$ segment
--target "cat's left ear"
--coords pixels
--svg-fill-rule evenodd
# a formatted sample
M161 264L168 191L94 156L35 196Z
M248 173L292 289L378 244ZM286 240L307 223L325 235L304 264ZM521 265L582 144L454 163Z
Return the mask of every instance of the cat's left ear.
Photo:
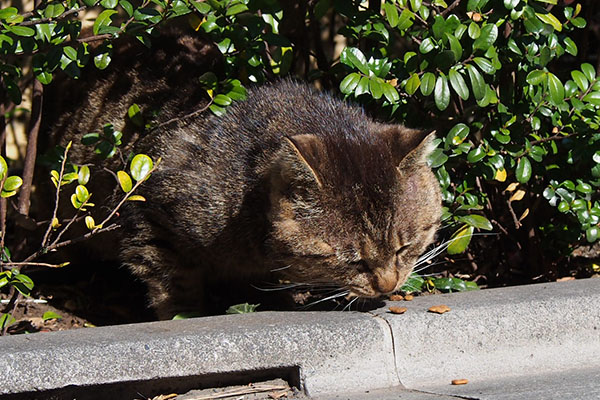
M436 136L436 131L410 129L400 125L389 125L381 128L378 133L387 143L395 161L399 169L411 168L415 166L426 166L428 158L435 148L433 142Z

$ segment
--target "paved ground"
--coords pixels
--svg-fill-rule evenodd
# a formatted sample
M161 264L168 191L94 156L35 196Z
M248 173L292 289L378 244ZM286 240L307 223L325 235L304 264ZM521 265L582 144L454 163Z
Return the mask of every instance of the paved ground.
M410 302L396 302L372 313L334 312L259 313L77 330L0 338L0 399L55 399L156 398L160 395L188 393L186 400L219 398L252 399L283 398L283 390L258 394L237 394L233 397L216 397L215 391L189 392L196 390L280 379L303 390L309 397L320 400L401 399L409 400L460 399L600 399L600 309L600 278L444 295L419 297ZM445 315L426 311L432 306L442 304L451 308ZM407 311L401 316L387 312L390 305L406 307ZM451 385L453 379L468 379L467 385ZM301 398L304 394L287 391L288 398Z

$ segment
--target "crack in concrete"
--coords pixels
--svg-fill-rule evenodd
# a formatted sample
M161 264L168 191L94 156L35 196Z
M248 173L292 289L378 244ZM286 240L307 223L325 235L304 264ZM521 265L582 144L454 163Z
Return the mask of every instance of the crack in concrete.
M481 398L477 397L463 396L432 392L422 390L412 389L407 387L403 384L400 376L398 367L397 362L395 342L394 337L394 333L391 325L389 321L379 315L375 314L371 312L366 312L378 320L384 322L384 324L388 329L390 334L392 354L393 358L394 370L396 377L401 387L409 391L440 396L445 396L458 399L469 400L480 400Z
M406 387L402 384L402 380L400 379L398 366L397 363L396 350L393 330L391 324L384 318L379 315L369 312L367 312L381 322L382 320L389 331L391 344L392 354L393 359L394 371L397 380L401 387Z

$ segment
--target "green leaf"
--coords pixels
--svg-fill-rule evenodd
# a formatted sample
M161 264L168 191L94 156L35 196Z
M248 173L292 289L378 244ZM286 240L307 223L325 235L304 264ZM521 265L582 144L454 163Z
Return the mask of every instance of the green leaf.
M474 40L478 38L481 34L481 32L480 28L478 24L474 22L471 22L469 25L468 30L468 34L470 38Z
M53 319L62 319L62 316L52 311L47 311L43 313L42 319L45 321Z
M358 84L361 78L361 76L357 73L352 73L350 74L344 78L340 84L340 91L344 94L349 94L353 92Z
M396 89L390 84L386 82L382 82L381 85L382 91L383 89L383 94L388 101L388 102L392 103L396 103L400 98L400 97Z
M237 3L227 9L226 14L226 16L232 16L243 12L248 10L248 8L245 4L241 3Z
M17 25L13 26L8 26L6 27L8 30L16 35L24 37L30 37L35 35L35 30L29 27L25 26L20 26Z
M52 4L48 4L44 11L44 17L49 18L53 18L57 17L62 14L65 10L65 7L60 3L50 3Z
M223 107L229 106L232 102L232 99L226 95L220 94L216 96L215 96L213 100L215 104L216 104Z
M541 70L534 70L529 73L526 78L527 83L528 83L532 85L538 85L544 82L546 78L546 72Z
M393 4L385 2L382 6L385 12L385 15L388 22L392 28L396 27L398 23L398 15L399 17L398 11L395 4Z
M446 33L450 46L450 48L454 56L457 61L461 59L463 53L463 49L458 39L453 35Z
M18 14L18 9L14 7L5 7L7 8L0 9L0 20L5 20Z
M0 156L0 180L5 179L3 178L7 175L8 169L8 167L4 157Z
M486 152L480 147L476 147L478 148L473 149L469 152L467 156L467 160L471 163L476 163L483 159L486 155Z
M584 194L588 194L593 192L592 186L589 184L583 182L579 182L575 189L577 191Z
M100 13L96 19L93 26L93 31L94 35L98 34L101 27L110 25L112 16L118 12L115 10L107 9Z
M219 117L220 117L226 114L226 109L215 104L212 104L209 108L212 113Z
M78 172L78 183L81 185L85 185L89 182L90 176L90 171L89 167L84 165L85 166L81 166Z
M153 167L153 163L150 157L144 154L138 154L132 159L130 167L131 176L134 180L139 181L145 179Z
M128 117L134 125L138 127L142 127L144 126L144 122L139 106L135 103L128 108Z
M226 310L226 314L242 314L255 312L256 310L260 305L261 304L254 304L242 303L244 304L239 304L231 306Z
M450 94L447 77L441 72L436 81L434 92L434 98L436 106L439 110L443 111L448 107L450 100Z
M461 216L456 219L471 226L479 229L488 230L492 230L493 227L490 221L486 217L479 215L473 214L471 215Z
M111 60L111 53L109 49L105 49L105 50L94 57L94 64L98 69L102 70L106 68L110 64Z
M21 187L23 183L23 181L21 177L17 176L9 176L5 181L4 183L3 190L9 192L15 191Z
M496 70L493 65L488 59L481 57L475 57L473 60L482 71L487 74L493 75L496 71Z
M88 200L90 196L88 191L86 187L82 185L78 185L76 188L75 192L78 202L83 203Z
M124 171L121 170L117 172L117 177L120 185L122 189L125 193L127 193L131 190L133 185L130 176Z
M449 77L450 83L455 92L464 100L467 100L469 97L469 90L461 74L452 68L449 72Z
M444 154L442 149L438 148L433 151L430 155L428 159L428 163L431 168L437 168L444 164L448 159L448 155Z
M519 160L515 171L516 175L517 181L521 183L526 183L530 180L532 173L532 167L530 162L527 157L521 157Z
M421 84L418 74L414 73L413 73L407 81L406 84L405 89L406 91L409 95L413 95L417 90Z
M356 67L359 71L365 75L369 75L369 69L367 65L367 61L363 53L357 48L350 47L346 47L342 53L344 54L344 59L352 66Z
M486 24L481 30L479 37L474 41L473 46L474 51L477 49L486 50L496 41L498 34L498 27L494 24Z
M428 37L423 40L419 46L419 49L422 54L426 54L430 52L436 47L434 40L430 37Z
M553 105L560 105L564 100L564 87L561 82L560 79L553 74L549 72L547 73L548 79L548 87L550 95L550 100Z
M571 72L571 76L573 80L577 85L581 91L585 91L589 88L589 83L587 79L583 73L577 70L572 70Z
M131 17L132 16L134 11L133 6L128 0L120 0L119 3L120 6L125 10L129 17Z
M557 31L562 31L562 25L560 22L553 14L549 13L544 14L540 13L535 13L536 16L543 22L550 25Z
M421 93L425 96L426 96L430 95L433 91L435 86L435 76L432 72L428 72L423 75L423 76L420 89L421 89Z
M383 90L382 85L377 78L373 77L374 78L369 79L369 88L372 95L374 99L380 99L383 94Z
M474 229L471 225L465 224L458 230L453 234L450 240L450 243L447 249L448 254L458 254L464 252L470 242Z
M589 63L585 63L581 65L581 69L582 71L589 81L593 81L595 80L596 72L595 68L590 64Z
M565 47L565 51L573 56L577 56L578 52L578 50L577 46L573 40L566 36L563 40Z
M484 98L486 94L486 87L485 82L482 76L479 72L474 66L470 64L466 64L465 67L469 75L474 96L477 101Z
M11 325L16 322L16 319L11 315L7 313L4 313L0 315L0 330L2 330L2 331L7 327Z
M582 100L585 102L591 103L595 105L600 105L600 92L596 91L597 92L592 92L585 96Z
M596 226L590 226L586 231L586 240L590 243L592 243L596 241L600 235L600 229Z
M355 90L355 96L357 97L369 91L369 78L362 76Z

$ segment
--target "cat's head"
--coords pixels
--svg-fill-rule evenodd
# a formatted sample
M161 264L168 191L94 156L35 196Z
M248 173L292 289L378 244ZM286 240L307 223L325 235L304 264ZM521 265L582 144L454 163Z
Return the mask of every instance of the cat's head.
M438 182L427 164L427 157L433 149L432 142L434 135L400 126L369 123L367 132L358 136L336 137L329 135L302 134L285 138L271 177L271 209L269 215L273 227L270 241L271 257L279 263L283 276L291 281L306 284L334 285L346 288L355 296L375 297L398 290L406 280L420 255L432 241L439 225L441 210L441 196Z

